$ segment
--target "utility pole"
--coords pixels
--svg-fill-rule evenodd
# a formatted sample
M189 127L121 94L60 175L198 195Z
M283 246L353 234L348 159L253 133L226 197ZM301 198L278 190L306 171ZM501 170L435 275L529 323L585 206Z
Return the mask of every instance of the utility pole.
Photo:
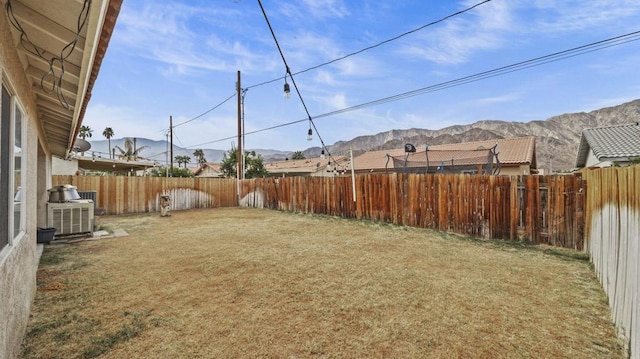
M242 140L242 116L241 112L242 110L241 77L241 73L238 69L237 74L237 107L238 112L237 116L238 120L238 142L237 165L237 179L242 181L243 177L243 161L244 163L243 152L244 150Z
M242 94L241 113L242 123L242 145L243 149L246 149L245 134L245 96L248 89L243 89L241 90ZM246 161L243 161L242 172L242 178L244 179L246 176Z
M170 174L174 173L173 172L173 157L174 159L173 152L173 134L172 127L173 129L172 122L172 116L170 116L170 126L169 130L170 138Z

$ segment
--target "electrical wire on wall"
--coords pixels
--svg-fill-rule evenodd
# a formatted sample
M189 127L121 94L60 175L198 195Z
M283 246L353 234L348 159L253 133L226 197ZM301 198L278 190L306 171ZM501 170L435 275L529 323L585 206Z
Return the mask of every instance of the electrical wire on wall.
M71 107L63 93L63 80L66 73L65 66L66 61L73 52L80 38L80 34L87 21L91 3L91 0L84 0L82 7L77 20L77 27L73 39L62 48L59 55L53 54L49 59L46 55L47 51L40 48L30 40L27 34L13 12L12 1L8 0L5 6L9 20L13 27L17 29L20 34L20 43L25 50L31 54L47 62L49 66L49 70L41 77L40 85L43 91L50 93L55 92L60 103L64 109L71 110ZM59 73L56 73L56 63L60 67Z

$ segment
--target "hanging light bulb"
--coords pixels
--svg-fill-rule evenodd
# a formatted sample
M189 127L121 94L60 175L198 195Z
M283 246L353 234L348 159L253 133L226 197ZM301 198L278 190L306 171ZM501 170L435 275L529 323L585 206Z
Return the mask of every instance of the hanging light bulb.
M284 95L285 99L289 99L290 97L290 85L286 82L286 78L285 80L284 89Z
M310 141L313 139L313 132L311 128L309 128L308 133L307 140Z
M325 159L325 150L323 149L322 148L320 158L323 159Z
M290 72L288 66L286 68L286 72L284 78L285 82L284 87L284 95L285 99L289 99L290 97L290 86L287 82L287 75L290 75Z

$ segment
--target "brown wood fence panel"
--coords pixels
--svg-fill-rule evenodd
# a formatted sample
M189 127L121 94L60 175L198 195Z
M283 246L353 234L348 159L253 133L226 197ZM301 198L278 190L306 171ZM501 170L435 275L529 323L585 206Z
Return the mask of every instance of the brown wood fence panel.
M640 269L640 166L622 168L608 168L584 171L584 177L588 184L584 217L585 247L589 253L597 275L608 297L613 319L620 333L627 341L632 358L640 358L640 284L638 280Z
M259 198L240 202L245 205L304 213L314 213L384 222L433 229L485 238L496 238L527 241L533 243L547 244L580 250L583 246L584 197L586 184L580 176L503 176L438 174L434 175L393 173L358 175L355 179L356 202L353 203L352 177L304 177L253 179L243 181L241 197L246 199Z
M53 185L71 184L77 187L78 191L96 191L96 208L102 208L106 214L117 214L155 212L160 210L160 196L168 194L171 198L171 210L181 210L195 208L208 208L237 206L237 196L236 181L232 179L202 178L173 178L151 177L99 176L53 176Z
M500 238L547 244L580 250L583 246L586 184L580 176L478 176L443 174L432 175L391 173L359 175L355 178L356 202L353 202L352 177L303 177L255 179L242 181L240 188L240 204L253 207L261 207L303 213L314 213L384 222L433 229L485 238ZM53 185L70 184L77 186L79 191L97 191L96 207L104 209L107 214L139 213L160 211L160 195L170 195L172 210L238 206L237 182L233 179L102 176L54 176Z

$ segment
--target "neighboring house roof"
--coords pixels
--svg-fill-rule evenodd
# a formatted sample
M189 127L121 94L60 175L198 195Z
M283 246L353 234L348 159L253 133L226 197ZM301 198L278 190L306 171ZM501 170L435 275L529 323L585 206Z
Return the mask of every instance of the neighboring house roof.
M10 26L18 54L28 80L34 90L34 98L38 112L38 118L52 154L66 159L72 152L87 106L121 6L123 0L104 0L92 1L88 11L86 23L80 32L74 49L64 61L65 73L60 91L49 92L41 87L42 77L50 71L48 61L52 54L59 54L63 48L73 41L76 36L79 18L83 11L83 1L10 0L12 17L11 22L15 20L35 47L44 52L44 59L34 54L33 47L28 45L24 46L24 37L16 26ZM62 73L59 61L53 61L56 77ZM65 108L59 94L63 95L69 108ZM44 83L48 90L51 84Z
M191 167L189 168L195 176L197 176L205 174L205 172L213 172L221 175L222 173L221 167L222 165L221 163L207 162L198 167Z
M324 158L319 157L297 160L291 160L272 162L265 165L266 170L271 174L307 175L326 169L331 161L332 169L339 169L347 169L348 165L348 161L346 156L334 156L333 161L328 156Z
M640 123L631 123L627 124L592 128L583 129L582 133L576 161L576 167L579 168L585 167L590 151L592 151L594 155L600 162L609 161L628 161L640 157Z
M528 165L534 167L536 166L535 154L535 137L519 137L517 138L510 138L471 142L429 146L428 151L429 161L434 164L441 161L447 161L456 156L460 156L470 158L475 157L471 154L479 149L483 149L488 150L492 147L497 144L496 150L499 160L502 165ZM387 154L393 157L401 157L405 156L405 149L400 149L373 151L367 152L359 156L354 159L354 166L356 171L377 171L394 168L393 160L389 159ZM421 148L417 148L417 151L408 155L408 161L422 161L426 162L426 145ZM481 154L477 160L477 164L482 164L486 162ZM470 159L468 164L473 164Z
M87 170L106 172L121 172L145 170L156 166L155 162L143 161L129 161L117 159L83 157L79 156L72 158L78 162L78 167Z

